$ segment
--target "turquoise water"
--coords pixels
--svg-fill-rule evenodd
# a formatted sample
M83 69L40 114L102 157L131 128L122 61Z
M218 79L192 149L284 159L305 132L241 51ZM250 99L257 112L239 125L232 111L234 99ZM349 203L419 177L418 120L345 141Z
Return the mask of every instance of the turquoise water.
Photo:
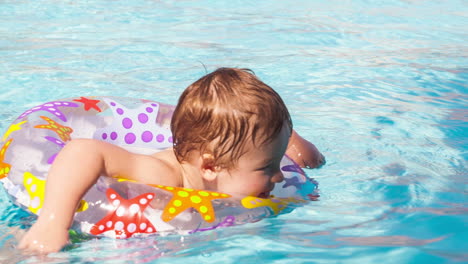
M0 124L2 133L16 117L28 108L52 99L90 95L113 95L145 98L174 104L183 89L205 73L222 66L251 68L259 77L278 91L289 106L297 132L317 145L329 161L322 169L306 171L320 183L320 199L290 213L255 223L184 236L175 235L123 240L102 239L77 241L71 248L39 261L54 263L79 262L106 263L191 263L468 263L466 236L468 220L467 189L467 131L468 29L467 5L465 1L207 1L7 1L0 2ZM21 255L15 248L22 230L34 220L9 202L4 191L0 189L0 263L35 263L39 259Z

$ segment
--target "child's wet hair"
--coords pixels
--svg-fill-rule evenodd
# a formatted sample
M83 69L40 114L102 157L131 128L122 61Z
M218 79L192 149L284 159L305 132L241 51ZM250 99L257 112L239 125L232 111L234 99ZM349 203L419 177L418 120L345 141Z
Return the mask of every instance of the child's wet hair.
M197 151L201 154L211 154L213 158L213 166L230 169L235 166L238 160L246 151L245 146L250 141L256 146L269 142L278 135L285 124L292 131L292 124L290 115L281 97L269 86L258 79L250 69L220 68L215 71L201 78L187 88L180 97L172 118L171 127L173 134L175 155L180 162L187 161L191 151Z

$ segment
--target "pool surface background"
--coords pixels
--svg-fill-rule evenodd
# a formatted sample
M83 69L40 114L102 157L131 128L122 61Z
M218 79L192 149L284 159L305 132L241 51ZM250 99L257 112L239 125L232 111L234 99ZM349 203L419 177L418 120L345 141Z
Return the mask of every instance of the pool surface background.
M255 223L185 236L175 235L119 240L108 239L79 241L65 251L51 255L41 262L145 263L156 262L186 263L194 261L205 263L467 263L467 201L467 104L468 9L466 1L212 1L7 1L0 2L0 127L3 134L12 121L27 108L55 99L91 95L112 95L144 98L174 104L183 89L206 73L222 66L250 68L265 82L278 91L288 105L297 132L318 146L328 161L322 169L306 171L319 182L321 198L289 213ZM35 257L22 256L15 248L20 235L33 219L10 203L0 188L0 263L34 263Z

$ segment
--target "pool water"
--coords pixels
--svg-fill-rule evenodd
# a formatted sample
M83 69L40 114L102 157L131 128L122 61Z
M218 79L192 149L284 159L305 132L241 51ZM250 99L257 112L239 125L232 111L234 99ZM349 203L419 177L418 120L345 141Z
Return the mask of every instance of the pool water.
M188 235L156 236L123 240L74 238L75 243L62 252L41 258L22 255L16 248L19 236L35 219L9 202L4 190L0 188L0 263L159 263L392 263L468 263L467 146L468 97L467 93L468 63L468 9L465 1L395 1L243 1L142 1L7 1L0 2L0 128L3 133L12 121L27 108L53 99L91 95L112 95L144 98L174 104L184 88L207 72L222 66L251 68L264 81L278 91L290 109L296 131L315 144L327 158L326 166L306 172L319 182L320 199L286 214L249 224Z

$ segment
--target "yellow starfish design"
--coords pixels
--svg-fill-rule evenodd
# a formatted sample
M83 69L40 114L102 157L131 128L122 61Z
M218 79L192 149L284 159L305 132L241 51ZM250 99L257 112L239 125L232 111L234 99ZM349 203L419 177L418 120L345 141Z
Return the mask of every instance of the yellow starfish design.
M251 209L266 206L270 208L273 212L276 215L286 208L288 204L293 203L303 203L307 201L300 199L292 197L284 198L270 198L266 199L257 197L249 196L247 196L241 200L242 205L246 208Z
M112 176L117 179L118 182L122 182L126 181L133 182L138 182L135 180L133 180L125 178L124 177L120 175L115 175L117 176Z
M70 135L73 131L73 129L69 127L60 125L60 124L49 118L44 116L39 116L43 119L48 122L48 124L38 125L34 127L37 128L49 129L57 133L61 140L65 142L70 140L71 139Z
M82 212L88 209L89 208L89 204L84 200L81 200L78 205L76 212Z
M38 178L30 172L25 172L23 178L23 184L30 197L30 204L28 208L32 213L38 214L38 211L42 208L44 199L46 180L42 180ZM79 212L85 211L89 206L85 200L81 200L79 203L76 211Z
M2 139L4 142L12 132L16 131L21 129L21 125L22 125L28 121L23 121L21 122L20 122L16 124L12 124L8 129L4 135Z
M170 192L174 195L166 206L161 217L163 221L168 222L174 218L179 214L189 208L193 208L199 212L203 219L207 222L213 222L215 219L215 215L211 200L226 198L231 197L231 196L227 194L209 191L189 189L189 188L174 187L158 185L150 185Z
M3 161L5 157L5 154L7 150L13 139L10 139L4 144L0 151L0 179L7 177L9 172L11 168L11 165Z
M25 187L30 196L30 204L28 208L33 213L37 214L40 209L41 208L42 208L45 190L45 180L42 180L38 178L31 173L29 172L25 172L23 176L23 184Z

